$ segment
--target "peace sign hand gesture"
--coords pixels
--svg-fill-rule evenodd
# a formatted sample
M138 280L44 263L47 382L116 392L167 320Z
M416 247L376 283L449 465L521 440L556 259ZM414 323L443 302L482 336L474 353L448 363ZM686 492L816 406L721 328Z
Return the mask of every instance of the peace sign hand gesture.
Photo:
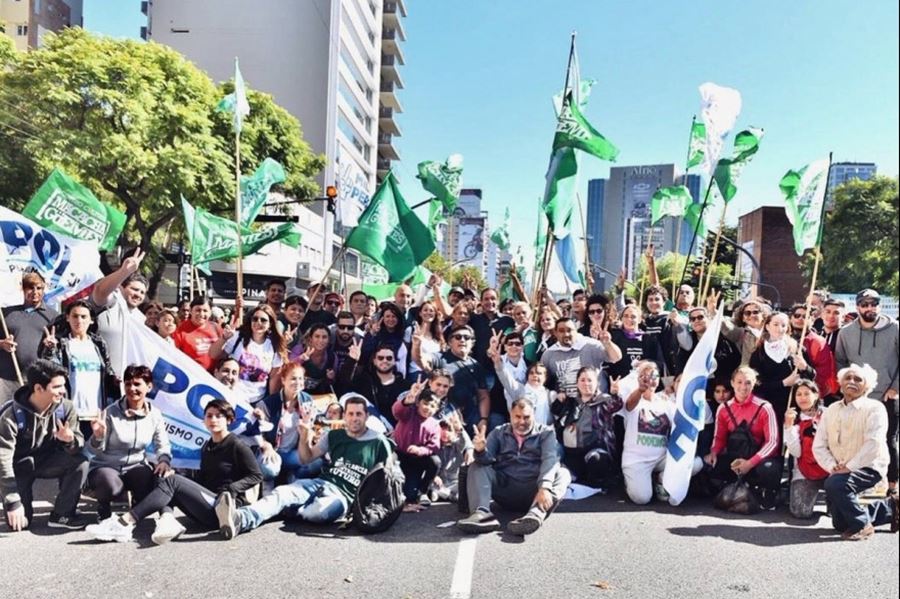
M361 359L361 354L362 340L353 340L348 350L348 357L353 360L357 362Z
M310 359L314 349L312 345L308 345L303 351L298 358L299 363L302 364L306 362Z
M605 344L611 341L611 336L608 330L609 326L609 321L607 320L600 323L593 323L591 326L591 335L603 344Z
M500 355L500 345L502 342L503 334L500 330L493 332L490 340L487 355L492 358L499 357Z
M105 414L101 411L90 423L92 431L92 435L95 439L99 440L104 438L106 434Z
M708 316L711 318L716 314L718 306L719 301L721 297L721 291L717 292L712 292L707 296L706 300Z
M423 338L421 326L418 322L413 323L412 336L412 345L420 345Z
M122 261L121 268L129 274L135 273L146 255L138 246L133 255L126 258Z
M610 381L609 390L610 395L619 396L619 383L622 377L619 377L610 377Z
M44 334L43 345L48 349L52 349L59 343L55 335L55 326L51 326L49 330L45 327L43 328Z
M414 382L411 386L408 393L409 397L417 399L420 394L425 387L425 383L422 381L422 377L420 373L415 383Z
M484 427L476 427L474 435L472 439L472 444L475 451L480 453L485 451L486 447L486 435Z
M63 422L57 419L57 428L54 437L59 441L65 444L69 444L73 442L75 438L74 432L71 429L68 422Z

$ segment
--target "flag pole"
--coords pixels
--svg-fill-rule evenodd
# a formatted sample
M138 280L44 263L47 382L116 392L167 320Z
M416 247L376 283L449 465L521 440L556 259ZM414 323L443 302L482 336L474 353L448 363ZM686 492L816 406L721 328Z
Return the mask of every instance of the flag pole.
M10 356L19 385L22 386L25 384L15 351L14 349L10 354ZM9 338L10 336L5 317L1 308L0 310L0 324L2 324L3 334L4 332L4 338Z
M722 209L720 220L711 255L710 261L710 265L705 285L703 287L703 291L702 296L704 301L708 294L713 272L713 268L722 234L722 230L724 227L728 203L725 203Z
M242 260L243 256L242 239L241 214L240 173L240 129L235 132L235 218L237 230L237 246L236 277L237 281L236 298L243 299L243 269ZM239 319L243 316L239 314Z
M814 249L815 255L814 267L812 273L809 292L806 299L805 306L805 311L806 315L798 344L798 351L802 352L811 319L810 309L811 307L811 298L817 283L818 271L822 256L821 251L821 239L824 228L824 218L826 203L823 198L819 221L819 231L817 235L817 243ZM829 152L829 165L825 179L826 185L830 178L833 152ZM787 408L791 407L794 393L792 388L788 401Z
M326 281L330 272L344 255L347 248L347 239L345 238L339 250L335 255L329 267L324 272L322 278L318 282L312 296L309 297L308 302L311 305L320 292Z
M583 208L580 199L580 195L576 191L576 200L578 205L582 228L584 247L584 253L585 281L587 288L588 286L587 295L589 296L593 294L593 276L590 269L590 250L586 227L586 221Z
M686 168L682 178L682 184L686 187L688 172L690 168L688 165L690 161L691 151L691 142L693 139L693 130L696 123L696 115L693 115L691 128L689 134L689 139L686 162ZM676 256L680 255L680 247L684 217L683 214L676 218L676 239L675 252ZM676 294L676 282L673 277L671 298L673 302Z
M680 283L684 282L685 277L689 261L689 258L693 251L702 221L704 213L707 207L712 185L714 181L711 176L704 195L704 199L697 221L697 226L694 231L686 258Z

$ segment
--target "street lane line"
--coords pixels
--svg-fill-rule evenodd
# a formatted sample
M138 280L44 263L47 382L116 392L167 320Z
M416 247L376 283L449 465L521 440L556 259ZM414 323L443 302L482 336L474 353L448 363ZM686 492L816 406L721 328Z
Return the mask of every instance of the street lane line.
M450 594L451 599L469 599L471 592L472 579L474 566L474 561L477 538L467 538L460 541L451 585Z

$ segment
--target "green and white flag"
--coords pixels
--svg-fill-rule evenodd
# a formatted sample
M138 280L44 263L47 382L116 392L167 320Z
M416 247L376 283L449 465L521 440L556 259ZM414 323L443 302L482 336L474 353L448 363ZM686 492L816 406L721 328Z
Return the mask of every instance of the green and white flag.
M734 151L731 158L719 160L714 172L714 180L726 203L731 201L737 193L736 185L742 171L759 149L759 144L764 134L763 129L752 127L737 134L734 140Z
M785 209L787 217L793 226L795 252L800 256L807 250L820 245L822 236L822 219L825 195L827 190L830 159L825 157L797 170L789 170L781 180L779 186L785 197Z
M387 270L391 281L402 281L435 250L434 238L428 228L407 205L400 192L393 174L389 172L385 179L360 217L358 226L351 231L346 241L347 247L352 248L369 257Z
M655 225L659 220L666 216L682 217L693 200L687 187L682 185L659 188L653 195L651 201L651 225Z
M191 263L205 272L210 272L204 265L214 260L230 260L238 257L238 229L234 221L214 215L202 209L194 209L182 196L182 205L184 213L185 226L191 245ZM243 256L253 255L271 242L279 241L295 248L299 246L301 235L295 223L283 223L277 226L267 227L255 231L244 227L241 236L241 251Z
M110 251L114 248L126 222L125 214L97 199L91 191L68 177L61 169L55 168L50 174L25 207L22 214L42 226L54 232L66 235L75 239L97 243L99 251Z
M689 224L700 240L706 239L707 231L707 225L702 217L701 219L702 203L690 203L684 215L685 219ZM707 212L709 212L709 208L708 206Z
M510 218L509 208L505 208L505 214L504 219L500 227L499 227L492 232L490 238L493 243L501 250L508 250L510 246L509 230Z
M740 94L737 90L715 84L711 82L707 82L698 87L701 97L701 119L705 126L706 140L701 169L707 176L711 178L721 155L725 139L734 126L742 108L742 99Z
M543 205L544 213L552 227L554 237L565 237L568 233L568 226L574 209L575 193L578 166L576 152L571 148L560 148L552 153L550 164L546 177L546 184Z
M428 226L432 233L436 244L437 243L443 240L443 230L441 226L446 223L446 219L444 215L444 209L443 204L439 202L436 198L432 198L429 204L429 215Z
M539 271L543 268L543 257L546 249L547 233L546 235L547 225L546 217L543 211L539 210L538 214L536 235L534 245L534 249L536 266L536 270Z
M706 134L706 127L704 123L696 121L696 118L692 123L689 148L689 153L686 168L687 170L703 162L707 143Z
M463 157L459 154L453 154L443 163L432 161L424 161L418 164L417 168L418 172L417 178L419 178L424 189L433 195L443 205L447 212L452 214L457 204L462 187Z
M580 149L600 159L614 162L618 154L618 148L593 128L583 115L573 99L571 93L566 96L557 121L557 127L553 143L553 151L563 148Z
M271 158L266 158L252 176L242 176L240 185L241 191L241 225L248 227L254 221L262 209L267 200L269 191L272 185L284 182L286 178L285 171L281 164Z
M240 134L242 127L244 117L248 116L250 112L250 107L246 95L246 88L240 71L237 56L235 60L234 92L225 96L217 106L217 111L233 113L233 130L236 134Z

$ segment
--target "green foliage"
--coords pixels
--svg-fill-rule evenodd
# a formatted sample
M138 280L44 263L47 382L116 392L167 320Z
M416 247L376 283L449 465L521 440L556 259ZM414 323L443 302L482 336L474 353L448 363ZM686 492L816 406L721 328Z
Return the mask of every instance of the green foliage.
M196 207L221 212L233 206L235 187L233 145L228 116L214 111L224 92L213 84L209 77L178 53L163 45L97 36L75 27L46 37L44 46L21 57L9 72L0 74L0 104L28 123L26 133L0 139L0 199L5 205L22 206L53 167L58 166L87 186L103 200L126 210L126 237L146 249L152 249L154 236L174 220L176 231L181 229L179 194L183 194ZM273 103L270 96L251 92L248 97L252 108L242 139L242 170L249 174L267 154L281 161L288 175L284 191L304 197L317 193L314 177L324 164L324 158L312 154L301 136L299 122Z
M474 281L476 292L488 286L487 283L482 275L481 270L472 265L454 266L437 251L429 256L423 263L423 266L433 272L442 276L447 284L454 286L463 286L463 282L466 277Z
M7 65L12 66L12 64L18 60L19 54L12 39L7 36L1 34L4 30L4 23L0 20L0 70L7 68ZM0 109L0 113L5 112Z
M900 242L898 238L898 182L897 178L877 177L868 181L852 180L834 189L834 209L826 214L822 244L822 259L819 269L817 287L837 292L852 293L870 287L885 295L900 296L900 274L897 267L900 262ZM808 252L802 262L806 277L811 277L814 263L814 253Z
M668 253L656 260L656 266L661 285L671 297L673 286L680 285L686 259L684 255L673 253ZM724 285L730 285L733 279L733 265L720 262L717 256L717 260L713 267L713 272L711 284L711 288L719 288ZM645 277L646 263L643 259L637 270L634 281L626 283L626 295L636 298L640 296L642 284L644 289L650 285L649 272ZM685 276L685 283L690 283L691 275L690 266ZM705 279L709 271L705 269L703 275ZM721 249L726 245L722 243Z

